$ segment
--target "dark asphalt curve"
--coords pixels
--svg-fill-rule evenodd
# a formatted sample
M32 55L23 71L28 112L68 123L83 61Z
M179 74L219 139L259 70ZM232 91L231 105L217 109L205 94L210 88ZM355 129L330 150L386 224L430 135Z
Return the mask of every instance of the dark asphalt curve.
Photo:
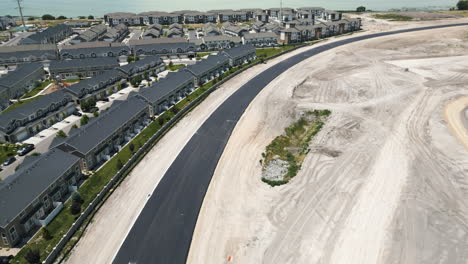
M154 193L145 206L119 250L113 263L118 264L181 264L186 262L195 226L203 200L215 169L228 140L236 124L250 103L260 91L279 75L296 64L310 57L333 48L358 41L384 36L423 30L457 26L466 26L468 23L435 26L379 33L346 39L323 45L303 52L279 63L267 69L248 82L226 100L202 125L189 141L172 164L156 188Z

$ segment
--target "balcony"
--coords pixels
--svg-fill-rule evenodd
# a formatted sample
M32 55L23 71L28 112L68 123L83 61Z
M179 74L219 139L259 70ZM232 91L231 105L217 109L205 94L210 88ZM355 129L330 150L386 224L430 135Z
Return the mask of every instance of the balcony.
M54 209L47 215L46 215L41 219L38 220L40 225L43 226L47 226L58 214L63 208L63 203L59 202L53 202Z

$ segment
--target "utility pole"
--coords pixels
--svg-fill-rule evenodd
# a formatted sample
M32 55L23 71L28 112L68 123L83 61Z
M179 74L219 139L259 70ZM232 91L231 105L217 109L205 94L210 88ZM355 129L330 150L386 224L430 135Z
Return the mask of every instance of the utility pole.
M19 3L23 0L16 0L18 5L18 7L20 14L21 19L23 27L25 27L25 24L23 15L22 10L21 3Z
M280 17L280 25L282 26L283 19L282 16L282 0L280 0L280 15L279 13Z

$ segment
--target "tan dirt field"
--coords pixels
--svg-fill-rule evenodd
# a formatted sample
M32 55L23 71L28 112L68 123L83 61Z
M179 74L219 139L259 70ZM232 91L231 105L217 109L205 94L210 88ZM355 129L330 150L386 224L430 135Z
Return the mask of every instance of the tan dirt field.
M445 118L451 131L465 147L468 151L468 96L465 96L447 104L445 111Z
M444 110L447 103L468 93L468 38L468 26L409 33L358 42L320 54L297 65L275 79L255 98L235 128L217 167L203 204L192 242L188 260L189 264L232 263L360 263L467 263L468 253L468 153L450 132L444 119ZM267 145L305 110L329 108L333 112L328 122L311 143L312 150L304 161L301 171L286 185L272 188L261 181L261 154ZM340 156L331 158L324 149L342 152ZM373 26L371 31L394 26L394 22L380 26Z
M276 63L311 47L306 47L288 54L264 64L256 66L243 73L224 84L222 88L216 91L168 132L116 190L98 212L85 232L83 237L72 252L66 263L110 263L145 204L149 194L151 194L170 165L187 142L199 127L220 104L240 87L260 72ZM349 37L353 37L359 34L366 34L396 28L418 27L424 25L455 23L464 22L461 20L450 20L427 23L421 22L415 22L410 25L397 24L380 27L374 25L363 32L326 41L325 43ZM244 186L252 191L257 191L257 179L252 177L253 186ZM282 121L281 126L285 126L291 117L280 116ZM258 149L264 148L268 140L256 143ZM270 208L264 208L254 214L267 213ZM281 130L276 128L271 131L272 135ZM264 192L264 186L260 184L259 192ZM295 110L292 106L281 106L287 109ZM214 186L220 184L218 180L213 182ZM232 212L228 205L225 212ZM238 201L234 201L233 206L238 206ZM210 262L202 261L193 263L206 263ZM348 126L352 127L354 123L351 122ZM228 191L233 187L227 186ZM254 158L258 162L258 156ZM308 71L312 68L307 67Z

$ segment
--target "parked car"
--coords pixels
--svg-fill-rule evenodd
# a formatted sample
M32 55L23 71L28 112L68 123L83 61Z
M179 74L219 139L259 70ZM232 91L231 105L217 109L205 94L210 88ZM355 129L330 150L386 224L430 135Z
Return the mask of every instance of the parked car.
M34 149L34 145L32 144L27 144L27 145L21 148L18 152L18 153L19 156L23 156L27 154L33 150Z
M3 164L3 166L7 166L11 164L15 161L16 161L16 158L15 157L11 157L7 159L6 159Z
M82 113L78 112L80 111L76 111L72 113L74 115L80 117L82 116Z
M109 102L109 99L107 98L102 98L104 99L100 99L105 102Z

